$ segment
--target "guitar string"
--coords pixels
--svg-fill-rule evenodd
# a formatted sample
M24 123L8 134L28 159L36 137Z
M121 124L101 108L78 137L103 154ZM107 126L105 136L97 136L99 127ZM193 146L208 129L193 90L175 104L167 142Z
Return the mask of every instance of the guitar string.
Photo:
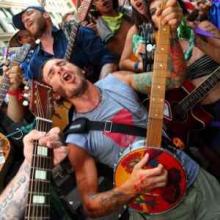
M154 70L153 74L155 71L155 69L158 69L156 65L157 65L156 61L160 60L159 57L159 52L158 54L159 50L158 43L162 39L161 32L159 32L157 42L157 46L154 57L154 62L155 60L154 66ZM152 136L152 133L149 133L150 130L151 132L154 126L152 125L154 124L151 118L150 120L149 118L148 123L149 123L148 126L147 133L148 135L147 138L148 141L150 137L151 141L154 136ZM154 112L154 108L153 110L152 105L150 105L149 112L150 113ZM152 81L156 81L154 79L158 76L155 76L155 73L152 78ZM164 8L165 4L165 0L161 5L162 8ZM169 37L169 33L170 33L168 29L168 35ZM166 77L165 80L163 83L165 82L166 84ZM164 54L167 51L163 51ZM164 94L163 100L164 100L165 96ZM161 23L160 25L160 30L161 28ZM166 43L169 45L169 42ZM152 100L152 95L151 98ZM162 113L163 115L163 110ZM146 142L148 142L147 140ZM152 91L152 88L151 89Z
M47 168L46 164L45 164L48 158L46 158L50 155L46 155L48 156L45 158L40 157L42 156L38 156L38 164L41 170L42 168L46 174L46 182L43 182L44 180L41 182L42 181L38 181L38 192L41 193L39 192L43 193L43 196L45 196L45 203L40 205L40 213L37 213L37 216L44 217L46 217L44 212L46 212L47 206L47 195L45 193L46 191L44 186L48 185L47 184L48 178ZM43 118L48 118L47 113L47 112L43 110L43 104L41 102L41 98L38 96L39 104L40 108L39 109L41 110L40 115ZM46 132L48 131L46 127L47 127L47 123L46 123L43 121L42 121L39 127L39 130L42 131ZM39 93L37 94L40 95ZM47 108L47 105L46 106ZM48 151L49 153L49 150Z
M46 198L45 201L46 204L42 204L40 207L40 217L45 217L49 216L49 207L50 205L48 201L49 194L48 196L50 186L48 182L51 174L49 168L51 168L51 151L52 150L48 149L48 154L46 158L43 158L39 157L39 159L38 163L40 164L40 168L42 168L46 173L46 182L40 182L39 180L38 185L39 185L38 192L43 192L43 194L45 197ZM41 100L39 96L38 98L39 102L39 106L42 108L38 108L41 110L41 114L40 114L42 118L50 119L51 117L51 106L47 104L46 107L46 111L43 110L43 106L41 102L39 101ZM39 127L40 127L40 131L45 131L45 132L49 131L50 126L51 127L49 123L46 123L42 121L42 122ZM46 96L49 97L49 94ZM51 91L47 91L48 93ZM37 215L39 215L38 213Z
M40 116L41 118L43 117L42 113L43 115L41 108L42 108L41 106L39 94L38 87L35 88L37 88L36 95L37 111L37 116ZM37 140L36 150L35 148L36 153L35 151L35 156L36 160L35 169L41 167L40 164L40 158L41 157L37 156L37 150L39 146L39 144ZM39 193L40 192L39 187L39 185L40 181L36 181L35 186L35 192ZM35 206L34 204L34 211L33 216L37 216L40 215L36 212L38 212L38 206ZM38 131L42 131L41 127L42 125L41 126L41 122L42 121L38 120L38 125L37 129ZM41 212L41 205L39 205L40 210ZM37 196L39 196L38 194Z
M36 160L34 155L35 155L36 142L34 140L33 145L33 153L31 165L31 171L30 178L29 187L28 202L26 209L26 211L25 218L30 219L31 213L33 211L33 207L31 206L32 202L33 190L34 185L33 180L34 182L34 177L33 164L35 164L35 160ZM38 125L38 121L36 121L36 128Z
M48 199L48 194L46 196L46 193L49 193L44 189L47 189L48 183L49 182L44 182L46 183L42 183L42 192L43 192L46 199L46 201L45 199L46 204L42 205L41 210L41 217L48 217L46 216L50 213L47 213L47 210L48 206L47 208L48 203L47 205ZM49 181L48 176L48 174L49 170L48 172L49 165L47 164L49 159L48 160L49 154L49 148L48 150L48 155L44 158L42 158L41 163L42 163L40 167L41 167L45 170L46 174L46 181ZM42 110L42 117L48 119L49 117L47 110L48 110L48 103L46 106L46 111L44 111ZM42 130L46 132L49 130L48 127L48 123L44 123L43 122L42 127L43 125ZM48 97L47 95L47 99L48 101ZM44 112L45 114L44 116L43 114ZM42 107L43 109L43 106Z
M32 166L33 164L32 171L32 182L31 191L32 191L31 195L33 196L33 193L35 193L39 192L39 181L35 181L34 176L34 167L36 172L36 168L39 168L40 166L39 162L40 158L37 156L38 142L39 141L35 141L34 148L33 161ZM36 97L35 101L36 111L37 116L43 117L43 112L40 101L39 92L37 89L36 93ZM31 206L30 209L30 215L35 216L39 215L38 214L37 212L38 206L37 207L34 203L32 208ZM37 130L42 131L41 126L41 121L39 120L37 120L36 127Z

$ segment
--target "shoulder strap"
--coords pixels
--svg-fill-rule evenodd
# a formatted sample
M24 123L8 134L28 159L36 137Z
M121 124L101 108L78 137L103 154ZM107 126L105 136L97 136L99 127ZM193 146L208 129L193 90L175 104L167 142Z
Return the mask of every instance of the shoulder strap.
M69 135L67 134L78 133L87 133L91 130L97 130L107 132L121 133L124 134L137 136L144 137L146 136L146 129L141 127L130 125L123 124L119 123L115 123L111 121L91 121L87 118L81 117L82 118L78 118L72 122L66 130L65 132L65 136Z

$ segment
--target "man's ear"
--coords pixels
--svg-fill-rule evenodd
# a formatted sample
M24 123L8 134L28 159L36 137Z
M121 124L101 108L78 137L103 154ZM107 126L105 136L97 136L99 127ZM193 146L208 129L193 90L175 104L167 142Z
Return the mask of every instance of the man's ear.
M43 12L43 17L46 19L50 19L50 16L48 12Z

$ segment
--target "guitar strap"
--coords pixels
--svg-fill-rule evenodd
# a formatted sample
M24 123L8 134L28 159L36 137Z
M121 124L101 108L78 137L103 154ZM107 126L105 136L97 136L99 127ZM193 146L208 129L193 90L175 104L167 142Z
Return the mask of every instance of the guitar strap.
M64 134L64 140L66 139L67 135L72 134L80 134L87 133L91 130L101 131L106 132L112 132L130 135L142 137L146 137L146 129L142 127L132 125L128 125L119 123L117 123L110 121L92 121L87 118L83 117L81 117L76 119L65 129ZM171 146L171 139L163 129L163 137L162 142L163 148L167 149L171 152L175 154L176 150L175 148Z
M146 136L146 129L141 127L112 122L113 121L92 121L87 118L83 117L80 117L75 120L69 125L64 134L65 136L65 138L68 134L75 133L87 133L91 130L95 130L107 132L113 132L120 133L124 134L137 136L144 137Z

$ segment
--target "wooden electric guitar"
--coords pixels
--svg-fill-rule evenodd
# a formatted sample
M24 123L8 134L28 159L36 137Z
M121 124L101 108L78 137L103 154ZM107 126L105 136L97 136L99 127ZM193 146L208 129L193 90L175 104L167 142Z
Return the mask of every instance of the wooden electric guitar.
M64 59L69 60L71 57L73 50L77 34L78 30L80 26L80 23L84 21L85 20L87 16L92 3L92 0L83 0L79 8L78 9L77 13L75 17L76 17L76 19L66 24L66 29L64 24L64 30L69 29L71 29L70 35L69 36L68 31L65 31L66 35L68 39L68 42L66 51L64 57Z
M0 194L4 187L4 182L5 176L7 172L7 168L11 160L9 160L10 151L11 147L10 148L10 143L6 136L1 133L0 134Z
M127 148L123 153L119 160L115 169L115 183L118 187L128 180L135 164L139 162L143 156L147 153L149 154L149 161L145 166L146 169L157 166L159 163L163 165L168 172L168 181L166 186L161 188L157 188L151 191L139 195L129 203L131 208L139 212L154 214L158 214L166 212L177 206L184 197L186 190L186 174L179 160L167 150L163 149L161 145L162 137L163 118L166 82L166 78L168 74L168 57L170 45L169 46L170 36L170 29L168 25L164 26L160 25L158 32L157 45L155 53L151 92L150 97L150 104L148 118L146 145L143 146L144 143L136 143L132 146Z
M0 174L8 157L10 152L10 144L8 139L1 133L0 134Z
M52 165L52 150L44 146L38 144L38 140L34 144L32 161L31 164L31 172L30 177L28 198L26 207L25 212L25 219L31 220L34 219L50 219L50 192ZM45 85L35 81L34 80L31 89L31 99L30 108L33 113L36 117L36 130L47 132L51 128L52 124L51 118L53 113L52 106L52 89Z
M219 67L211 73L208 78L201 83L197 88L189 81L185 81L181 87L182 88L173 89L166 92L166 101L164 114L165 122L167 126L174 143L177 147L184 148L186 143L188 142L189 135L191 130L198 129L203 129L211 122L213 118L211 114L203 109L203 107L199 104L214 88L219 82L220 78L220 67ZM181 138L182 145L178 145L178 138Z

